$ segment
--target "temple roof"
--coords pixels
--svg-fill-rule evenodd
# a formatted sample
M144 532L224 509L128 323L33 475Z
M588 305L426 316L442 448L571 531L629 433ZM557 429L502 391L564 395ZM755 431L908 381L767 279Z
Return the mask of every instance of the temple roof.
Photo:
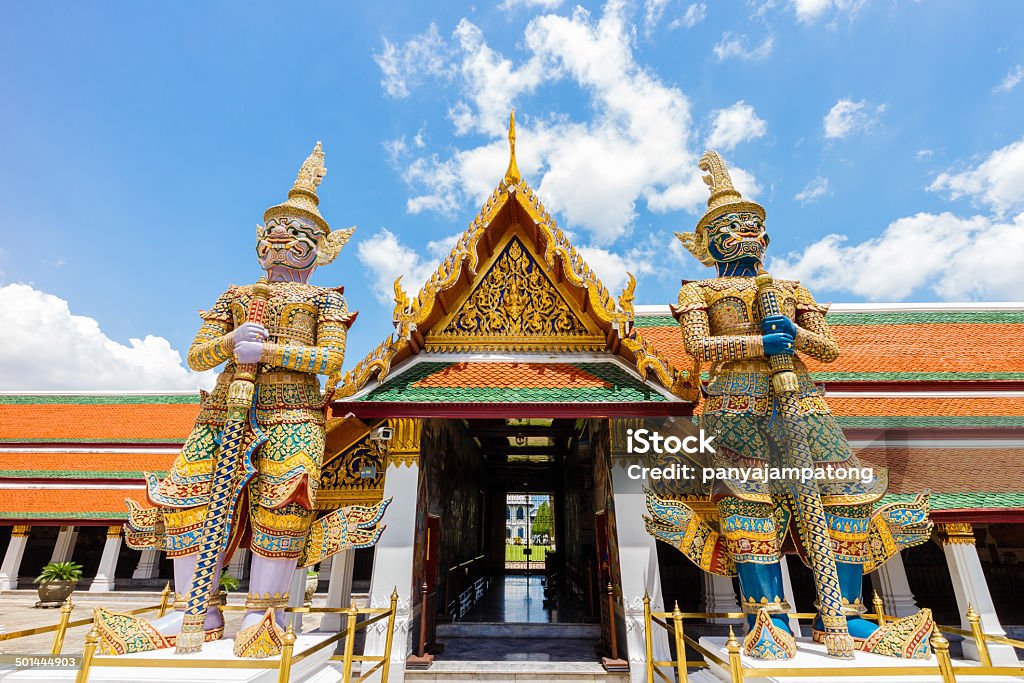
M404 291L400 278L395 283L394 332L342 377L335 395L336 411L364 414L361 404L375 401L386 392L383 387L405 373L416 359L433 358L438 354L499 354L501 358L462 361L462 375L470 379L500 369L500 365L484 364L471 372L469 365L496 360L521 363L529 367L555 354L586 353L601 356L593 361L620 368L632 377L616 379L615 388L648 384L649 390L635 392L642 402L689 404L698 397L698 378L684 366L677 365L649 345L644 333L633 326L633 277L619 296L614 298L556 223L515 167L514 148L508 171L437 269L413 298ZM489 387L481 401L492 405L536 402L522 400L530 386L509 384ZM410 402L424 396L418 375L401 381L402 389L391 392ZM573 394L562 392L552 402L581 403ZM481 386L469 383L461 389L469 396ZM565 390L588 389L582 383L563 385ZM676 406L676 414L688 413L688 407Z
M1014 382L1021 383L1017 388L1024 388L1024 347L1009 340L1024 338L1024 304L835 304L826 316L840 349L840 357L830 364L804 359L816 380L830 385L890 382L905 385L918 382L934 385L940 382L969 382L976 389L981 381L990 382L994 388ZM686 367L691 360L685 350L679 328L666 306L637 306L634 323L655 349L677 366Z

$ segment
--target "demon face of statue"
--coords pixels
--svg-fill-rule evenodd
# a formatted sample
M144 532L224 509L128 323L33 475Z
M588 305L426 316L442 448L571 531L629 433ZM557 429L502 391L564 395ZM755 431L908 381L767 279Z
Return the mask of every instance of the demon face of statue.
M755 212L742 211L723 214L707 225L708 252L715 262L722 263L741 261L751 261L762 262L765 251L770 241L764 225L763 218Z
M316 266L320 242L324 235L324 231L312 222L303 220L297 217L281 216L269 219L265 226L257 227L257 238L256 253L260 263L271 281L306 281L309 275Z

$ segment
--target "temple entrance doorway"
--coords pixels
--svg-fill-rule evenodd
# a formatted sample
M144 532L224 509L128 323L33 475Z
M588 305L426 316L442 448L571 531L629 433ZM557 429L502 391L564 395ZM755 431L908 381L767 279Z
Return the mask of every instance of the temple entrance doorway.
M446 434L436 449L424 448L428 524L436 516L438 542L436 580L426 577L428 611L434 611L435 626L424 638L424 651L434 654L435 662L590 662L598 666L603 652L601 573L596 528L610 496L609 479L599 471L596 444L607 439L607 420L571 418L496 418L492 419L431 420L423 439L435 428ZM436 586L434 605L430 604L430 586Z

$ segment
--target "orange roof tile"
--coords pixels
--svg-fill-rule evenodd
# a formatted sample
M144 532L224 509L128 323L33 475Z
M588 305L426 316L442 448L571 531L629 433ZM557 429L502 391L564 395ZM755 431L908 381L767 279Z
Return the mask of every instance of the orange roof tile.
M0 410L0 441L67 441L122 442L143 441L180 442L187 437L199 412L199 405L195 403L75 404L20 404L4 404Z
M911 448L891 447L879 448L869 447L857 451L858 458L866 464L888 468L890 494L916 494L927 489L937 493L956 493L977 491L989 493L1020 493L1020 482L1024 480L1024 449L990 448Z
M811 371L817 373L1024 373L1024 348L1008 341L1024 337L1024 324L944 322L883 325L857 325L835 324L831 329L840 349L840 356L835 362L826 364L801 355ZM648 342L679 368L689 367L692 362L685 349L680 329L677 325L659 324L638 329Z
M144 500L144 487L107 489L102 488L18 489L7 489L0 498L0 519L77 519L100 518L117 520L127 518L127 509L124 502L126 497L132 497L138 500Z
M82 478L130 478L134 476L141 478L140 473L144 471L161 472L169 470L175 457L174 453L155 453L142 451L129 453L85 453L17 451L19 452L0 452L0 476L23 477L39 476L50 477L64 475L68 477L80 474Z
M852 372L1024 372L1024 354L1009 347L1008 340L1018 338L1024 333L1024 326L1013 324L931 324L877 325L836 325L831 328L840 349L840 356L835 362L828 364L804 357L810 371Z
M410 385L419 388L459 388L476 387L499 388L611 388L611 384L573 365L564 363L516 363L494 362L466 362L453 364Z
M845 417L888 416L969 416L973 417L992 416L1024 416L1024 398L1004 397L920 397L914 396L886 397L872 396L866 397L826 396L826 400L835 415Z

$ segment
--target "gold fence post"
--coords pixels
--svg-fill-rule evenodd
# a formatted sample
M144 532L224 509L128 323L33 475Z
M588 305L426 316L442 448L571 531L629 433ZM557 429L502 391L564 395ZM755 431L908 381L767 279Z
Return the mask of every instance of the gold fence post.
M878 625L882 627L885 623L885 617L884 604L882 599L875 590L873 600L873 605L875 612Z
M79 669L76 675L76 683L87 683L90 668L100 639L100 633L94 625L85 637L85 645L83 654Z
M729 660L730 678L731 683L742 683L743 679L742 663L740 656L740 645L734 634L733 627L730 625L729 636L726 645Z
M949 653L949 645L948 641L941 633L938 628L934 628L929 641L936 655L939 669L943 683L955 683L956 679Z
M653 650L652 637L651 630L652 626L651 611L651 601L648 593L646 591L643 599L644 609L645 652L646 661L647 683L653 683L654 677Z
M390 661L394 628L396 617L398 597L397 587L394 587L391 595L390 604L390 612L387 627L383 666L382 667L382 683L387 683L389 674ZM424 602L421 606L421 619L425 618L422 612L426 606Z
M985 638L981 625L981 619L979 614L974 609L970 603L966 614L979 656L979 661L983 667L988 667L992 665Z
M60 617L52 645L51 652L52 655L59 655L61 652L66 633L67 625L70 619L73 608L73 605L70 594L64 602L60 610Z
M347 614L346 639L343 663L343 683L350 683L351 679L351 669L353 661L353 654L356 622L358 614L358 610L353 602L349 608Z
M685 643L683 639L683 633L682 614L678 605L678 601L675 600L672 618L674 623L674 631L676 651L677 678L679 683L687 683L688 677L687 678L686 660Z
M170 601L171 590L170 583L168 580L161 594L161 600L159 609L158 618L162 618L166 614L168 605Z
M279 669L278 683L288 683L290 676L292 660L294 652L294 648L297 637L292 624L288 623L283 639L283 644Z

